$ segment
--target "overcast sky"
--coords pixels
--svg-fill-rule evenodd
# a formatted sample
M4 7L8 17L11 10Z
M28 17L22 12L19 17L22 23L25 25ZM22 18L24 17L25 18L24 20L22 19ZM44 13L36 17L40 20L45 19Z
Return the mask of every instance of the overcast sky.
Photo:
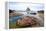
M44 4L40 4L32 3L17 3L13 2L15 3L9 3L8 5L8 9L17 10L21 10L25 11L27 8L28 6L30 9L31 10L36 10L34 11L40 10L44 10Z

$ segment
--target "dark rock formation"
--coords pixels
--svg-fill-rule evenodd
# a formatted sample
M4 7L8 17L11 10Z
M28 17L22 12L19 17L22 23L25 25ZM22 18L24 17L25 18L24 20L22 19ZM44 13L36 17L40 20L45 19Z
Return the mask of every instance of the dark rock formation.
M9 13L12 13L13 12L10 8L9 11Z
M40 10L40 11L37 12L39 13L44 13L44 10Z

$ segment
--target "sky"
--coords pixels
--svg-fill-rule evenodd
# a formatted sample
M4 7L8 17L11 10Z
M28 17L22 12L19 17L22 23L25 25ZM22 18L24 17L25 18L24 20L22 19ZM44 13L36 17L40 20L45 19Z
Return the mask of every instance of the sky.
M22 10L24 11L28 8L26 7L30 8L30 10L38 11L39 10L44 10L44 4L40 3L23 3L11 2L12 3L8 3L7 7L8 5L8 9L17 10Z

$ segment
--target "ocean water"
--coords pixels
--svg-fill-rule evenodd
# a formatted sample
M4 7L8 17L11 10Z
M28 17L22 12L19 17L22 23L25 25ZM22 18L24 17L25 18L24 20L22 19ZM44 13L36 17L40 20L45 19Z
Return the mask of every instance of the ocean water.
M22 16L10 16L9 19L9 23L14 23L15 21L15 24L17 20L22 18L20 17Z

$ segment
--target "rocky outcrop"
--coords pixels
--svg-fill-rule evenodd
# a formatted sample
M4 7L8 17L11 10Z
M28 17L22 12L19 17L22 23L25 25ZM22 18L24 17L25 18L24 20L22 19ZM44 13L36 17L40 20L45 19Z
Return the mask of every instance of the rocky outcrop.
M16 26L27 26L30 27L28 26L32 27L30 26L35 27L39 27L40 25L40 23L38 21L40 20L34 17L25 16L27 17L23 17L23 18L18 20L16 24L18 25Z
M17 23L17 24L21 26L25 26L30 24L31 26L31 21L33 20L28 17L24 17L24 18L18 20Z

